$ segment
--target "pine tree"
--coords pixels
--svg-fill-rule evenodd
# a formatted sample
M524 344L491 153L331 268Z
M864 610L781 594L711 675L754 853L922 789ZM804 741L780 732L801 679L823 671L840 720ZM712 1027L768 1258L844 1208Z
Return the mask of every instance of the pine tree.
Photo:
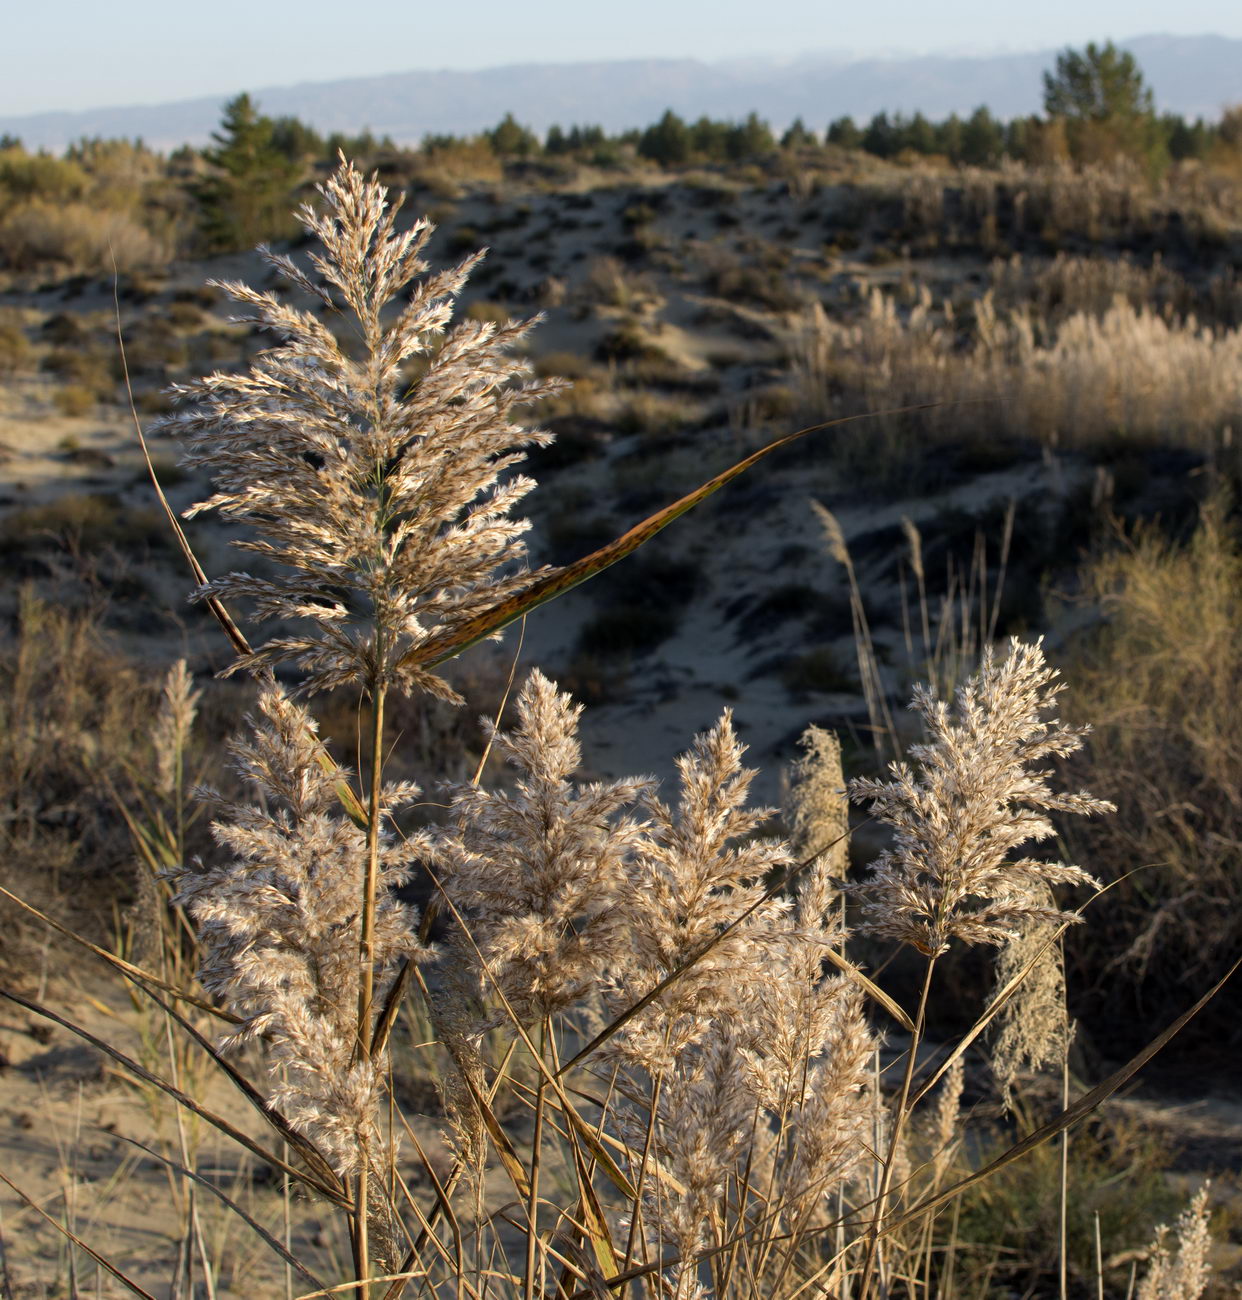
M1003 125L994 118L986 106L980 106L967 121L961 131L961 161L973 166L994 166L999 160L1005 147L1005 131Z
M783 134L780 141L781 148L787 150L801 148L814 145L816 141L814 135L805 125L801 117L798 117Z
M493 151L502 157L526 157L539 152L540 142L531 130L518 123L510 111L496 127L486 134Z
M669 108L658 122L644 131L638 145L638 155L665 166L674 166L683 164L688 160L690 152L690 133L685 122Z
M1152 161L1162 142L1155 116L1153 96L1133 55L1108 42L1102 47L1090 42L1082 52L1068 49L1058 55L1054 72L1044 72L1044 107L1048 118L1064 122L1071 155L1076 162L1106 161L1121 154Z
M238 250L288 234L292 230L288 212L302 169L299 162L282 153L274 141L274 123L258 113L258 105L244 92L225 105L220 129L211 135L216 147L205 150L203 156L212 172L196 186L195 195L200 205L202 230L209 252Z
M831 121L828 127L826 137L828 143L850 150L858 149L862 143L862 133L852 117L847 115Z

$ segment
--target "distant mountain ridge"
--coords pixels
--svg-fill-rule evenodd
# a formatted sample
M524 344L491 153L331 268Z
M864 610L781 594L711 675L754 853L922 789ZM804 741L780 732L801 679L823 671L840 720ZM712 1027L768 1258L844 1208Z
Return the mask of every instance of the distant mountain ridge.
M412 144L428 133L471 133L493 125L510 111L523 123L543 132L552 124L597 123L610 130L649 125L668 107L687 117L739 118L754 110L780 128L799 116L816 130L845 113L864 120L879 111L923 112L933 118L968 113L982 103L1003 119L1041 109L1041 72L1052 66L1057 50L981 56L942 55L844 60L840 56L806 55L793 59L705 63L690 59L655 59L559 64L524 64L473 71L419 71L250 90L266 114L296 116L324 132L370 130ZM205 143L231 93L163 104L0 117L0 132L18 136L29 147L59 150L82 136L139 137L160 150ZM1242 101L1242 39L1211 36L1146 36L1120 43L1135 54L1161 109L1214 118L1226 104Z

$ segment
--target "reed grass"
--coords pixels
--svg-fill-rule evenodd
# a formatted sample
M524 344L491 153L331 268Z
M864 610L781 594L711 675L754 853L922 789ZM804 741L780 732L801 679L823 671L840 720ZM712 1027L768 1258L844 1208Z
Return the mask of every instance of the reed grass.
M383 189L344 163L321 188L325 209L302 208L311 270L264 250L295 296L223 286L279 342L244 374L216 374L177 392L191 407L163 422L218 484L208 502L240 525L255 568L201 581L197 593L221 622L254 689L252 716L229 747L240 794L207 792L216 847L197 862L185 857L182 747L193 703L184 673L170 678L155 777L175 810L138 834L193 926L197 970L161 956L153 968L101 954L160 1014L169 1038L232 1084L264 1130L257 1136L197 1096L175 1046L164 1065L147 1064L24 994L3 995L79 1036L195 1122L244 1147L341 1223L351 1259L329 1270L232 1206L280 1263L320 1294L572 1297L632 1294L674 1299L931 1294L953 1273L956 1246L939 1244L933 1223L967 1191L1091 1114L1208 1000L1215 987L1123 1068L981 1167L957 1168L965 1055L1079 914L1049 892L1095 885L1086 871L1026 852L1054 832L1048 814L1106 813L1105 802L1055 787L1046 761L1075 752L1084 734L1048 716L1059 688L1038 644L989 648L949 701L927 687L914 693L928 736L885 781L853 781L847 789L895 834L866 880L844 881L847 821L838 747L812 733L797 781L808 801L793 822L797 847L763 832L773 810L748 806L751 772L728 710L680 755L675 798L647 778L581 783L578 705L536 669L517 688L513 723L497 707L485 739L514 772L509 783L453 782L447 823L413 830L399 815L421 792L388 776L388 703L401 696L457 699L439 664L620 558L767 452L756 453L592 555L557 569L527 571L516 505L535 485L517 471L524 449L550 440L516 418L558 385L535 380L514 348L533 322L453 321L453 303L478 257L433 275L420 256L430 225L400 225ZM936 968L954 947L1001 944L1034 923L1046 936L1005 978L969 1033L930 1069L921 1048ZM447 1132L443 1146L401 1101L393 1038L406 1005L433 1031ZM883 935L921 955L922 995L907 1011L847 954L852 936ZM352 688L368 738L364 779L330 753L304 696ZM214 1285L200 1225L188 1214L183 1255ZM224 608L236 601L275 630L257 649ZM181 1180L204 1185L181 1128L171 1162ZM908 1034L903 1052L884 1064L878 1035L891 1021ZM149 1293L95 1250L90 1258L135 1295ZM330 327L295 302L321 302Z

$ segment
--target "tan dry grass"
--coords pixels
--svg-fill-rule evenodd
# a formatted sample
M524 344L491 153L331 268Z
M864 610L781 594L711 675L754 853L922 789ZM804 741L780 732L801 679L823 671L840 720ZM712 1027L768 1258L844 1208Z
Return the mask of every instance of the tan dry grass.
M881 420L879 436L873 428L841 444L848 463L864 473L867 460L907 460L947 442L966 442L984 450L1017 440L1032 440L1051 447L1081 448L1119 440L1212 449L1226 428L1242 427L1242 332L1175 322L1119 298L1101 317L1079 311L1047 333L1040 321L1022 310L1001 317L986 294L976 305L966 343L952 307L934 304L926 289L907 313L892 297L873 289L859 318L848 322L831 319L817 303L809 310L794 343L793 375L805 420L822 419L862 407L882 410L922 403L941 403L935 410Z

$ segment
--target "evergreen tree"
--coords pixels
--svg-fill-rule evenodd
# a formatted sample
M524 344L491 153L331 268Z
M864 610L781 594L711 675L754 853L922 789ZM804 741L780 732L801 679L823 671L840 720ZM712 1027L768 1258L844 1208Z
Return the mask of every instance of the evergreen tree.
M1160 125L1169 155L1175 161L1206 159L1211 151L1213 134L1200 116L1192 124L1179 114L1166 114L1161 119Z
M908 122L903 122L899 132L900 148L910 150L921 155L929 155L937 152L937 135L934 127L922 112L916 112Z
M788 150L797 149L814 145L816 141L814 136L807 128L799 116L783 134L780 140L780 148Z
M829 124L826 134L827 142L842 148L851 150L860 148L862 144L862 133L851 116L846 115L835 120Z
M518 123L511 112L508 112L497 126L485 134L494 152L501 157L525 157L538 153L541 143L532 131Z
M638 143L638 155L664 166L681 166L688 160L691 149L690 132L685 122L669 108L658 122L644 131Z
M965 127L960 117L955 113L951 113L947 119L936 126L937 151L956 163L962 160Z
M743 123L729 126L725 138L725 152L730 161L748 161L773 152L777 144L768 124L752 111Z
M1037 130L1039 123L1038 117L1027 116L1011 119L1004 129L1004 151L1007 156L1018 161L1031 161L1031 148L1032 136Z
M690 148L692 153L708 161L722 162L726 159L727 153L726 142L729 129L725 123L714 121L706 116L702 116L689 127Z
M892 158L900 148L897 128L886 112L882 111L874 115L863 134L861 145L863 149L877 157Z
M1071 155L1078 162L1102 161L1123 154L1151 159L1161 141L1155 118L1152 91L1147 87L1134 56L1109 42L1102 47L1090 42L1082 53L1068 48L1057 57L1055 71L1044 73L1044 107L1048 118L1063 120Z
M220 129L211 135L215 145L202 152L211 172L193 188L200 207L202 233L210 251L234 251L292 233L289 211L293 204L293 193L301 175L301 164L284 155L273 143L273 121L259 114L257 106L244 92L225 104Z
M986 106L979 106L961 129L960 151L956 158L970 166L991 167L998 163L1005 149L1005 130L1002 124L994 118Z
M325 142L315 129L294 116L280 116L271 122L271 145L291 161L328 157Z

